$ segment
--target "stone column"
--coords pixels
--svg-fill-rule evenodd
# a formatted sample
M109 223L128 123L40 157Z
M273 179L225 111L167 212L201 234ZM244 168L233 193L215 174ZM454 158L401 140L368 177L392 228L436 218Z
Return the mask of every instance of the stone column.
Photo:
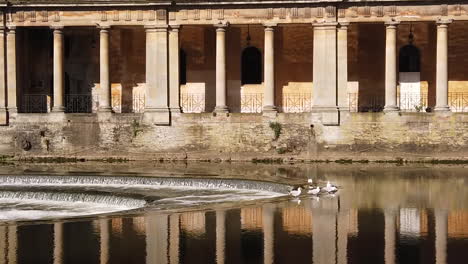
M348 48L347 37L349 22L340 22L338 29L337 36L337 74L338 96L338 107L340 111L349 111L348 94L347 88L348 82L348 70L347 63L348 65L347 50Z
M182 111L180 103L180 66L179 64L180 60L179 56L180 52L179 45L179 25L171 25L169 35L169 93L170 109L171 113L181 113Z
M384 235L385 243L385 250L384 254L385 258L385 264L395 264L395 256L396 234L396 210L394 209L385 209L384 213L385 221L385 231Z
M155 26L145 26L146 32L146 93L144 119L145 122L152 123L158 125L166 125L170 124L170 118L168 92L168 38L167 25L159 25Z
M385 104L384 111L389 112L394 111L398 111L399 109L397 105L397 70L396 59L397 53L396 48L397 28L398 22L393 21L386 23L386 40L385 63Z
M219 264L223 264L225 261L225 255L226 233L226 212L223 210L217 210L216 213L216 263Z
M53 105L52 112L64 112L64 96L65 98L64 89L64 44L63 27L59 26L55 26L57 27L52 27L53 31Z
M314 24L314 35L313 66L313 86L312 111L317 117L324 125L335 125L339 123L337 100L337 55L336 51L337 39L337 23L318 23Z
M446 210L442 209L434 209L435 219L435 252L436 250L435 263L438 264L447 264L447 244L448 222L448 214Z
M262 213L264 240L264 264L274 264L274 218L275 208L273 204L265 204L262 209L263 215Z
M220 23L221 24L215 24L216 30L216 106L214 110L215 113L228 113L229 111L226 103L227 97L226 99L227 94L226 87L227 89L226 80L226 55L225 32L228 25Z
M63 223L61 222L56 222L58 223L54 223L54 249L53 254L54 252L53 259L54 257L53 262L55 264L59 264L63 263Z
M10 115L17 113L17 92L16 69L16 26L8 27L8 30L6 39L7 43L6 47L7 51L7 109Z
M109 259L110 239L110 220L108 219L99 219L100 231L100 264L105 264L109 263Z
M263 113L276 113L277 111L274 100L275 98L275 85L274 62L274 28L277 24L264 24L265 28L265 37L264 41L265 45L264 54L264 92Z
M6 80L5 71L3 70L1 71L0 72L0 125L4 125L8 124L7 116L6 99L7 92L6 89ZM5 29L4 27L0 27L0 69L5 69L5 48L4 50L5 44Z
M434 109L436 111L450 111L450 108L448 104L448 26L453 20L438 20L437 23L437 36L436 69L436 105Z
M99 112L112 112L111 93L110 73L109 58L109 34L110 26L100 26L100 82L99 105Z
M179 257L180 229L180 215L178 214L172 214L169 219L170 223L169 240L170 241L169 248L169 263L172 264L178 264L179 262Z

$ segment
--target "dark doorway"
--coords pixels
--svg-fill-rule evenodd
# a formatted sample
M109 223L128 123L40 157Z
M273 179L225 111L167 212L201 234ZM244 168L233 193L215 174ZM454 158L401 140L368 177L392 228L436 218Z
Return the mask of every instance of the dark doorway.
M261 84L262 80L262 56L260 50L255 47L250 46L244 49L242 53L242 61L241 68L242 66L241 79L241 85L248 84Z
M181 85L185 85L187 82L187 69L186 52L182 49L180 49L179 60L179 80Z
M411 44L408 44L400 49L399 58L399 72L420 72L420 53L418 48Z

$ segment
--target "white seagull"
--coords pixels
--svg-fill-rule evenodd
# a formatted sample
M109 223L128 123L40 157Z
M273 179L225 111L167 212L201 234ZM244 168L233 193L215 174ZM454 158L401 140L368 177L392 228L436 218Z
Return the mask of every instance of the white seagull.
M294 197L296 197L300 195L302 190L302 188L300 187L296 188L298 189L294 188L291 190L290 190L289 194Z
M320 187L318 186L315 188L309 189L308 194L317 195L320 191Z
M334 185L332 185L328 180L327 183L326 187L322 188L323 191L329 193L334 193L338 191L337 187Z

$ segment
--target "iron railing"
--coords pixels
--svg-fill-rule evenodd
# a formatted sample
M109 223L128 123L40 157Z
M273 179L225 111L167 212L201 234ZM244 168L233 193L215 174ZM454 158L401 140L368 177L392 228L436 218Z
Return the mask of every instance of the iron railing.
M205 112L205 94L196 94L184 93L180 96L181 100L181 104L182 110L185 113L198 113Z
M452 112L468 112L468 93L458 92L452 92L448 93L448 103L450 107Z
M405 112L425 112L428 106L428 94L426 93L402 93L404 94L399 94L397 98L397 101L400 111Z
M90 94L67 94L65 97L65 111L68 113L91 113L92 111L92 95Z
M301 93L286 93L284 94L283 95L282 106L280 107L282 112L291 113L311 112L312 102L312 98L311 94Z
M131 111L128 112L139 113L140 113L144 112L145 106L145 96L143 95L134 95L133 98L132 102L133 104Z
M45 113L50 112L51 105L50 100L50 96L46 94L27 94L22 97L22 99L20 104L19 111L22 113Z
M264 98L262 93L254 93L250 94L241 94L240 111L242 113L261 113L262 111Z

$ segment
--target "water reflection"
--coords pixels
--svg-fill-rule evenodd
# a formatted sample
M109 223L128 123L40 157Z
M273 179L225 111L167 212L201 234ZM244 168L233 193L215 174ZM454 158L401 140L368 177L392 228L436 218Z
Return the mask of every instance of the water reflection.
M162 211L150 210L135 216L107 217L37 224L25 223L20 224L12 223L0 225L0 264L25 263L143 263L153 264L198 263L266 263L317 263L321 264L368 263L394 264L399 263L466 263L468 242L468 209L466 185L462 172L439 176L424 170L412 176L402 173L384 173L376 178L375 173L358 169L347 171L319 173L315 177L330 179L344 187L338 195L316 199L302 196L300 204L288 198L249 204L222 206L215 205L208 209L188 211Z

